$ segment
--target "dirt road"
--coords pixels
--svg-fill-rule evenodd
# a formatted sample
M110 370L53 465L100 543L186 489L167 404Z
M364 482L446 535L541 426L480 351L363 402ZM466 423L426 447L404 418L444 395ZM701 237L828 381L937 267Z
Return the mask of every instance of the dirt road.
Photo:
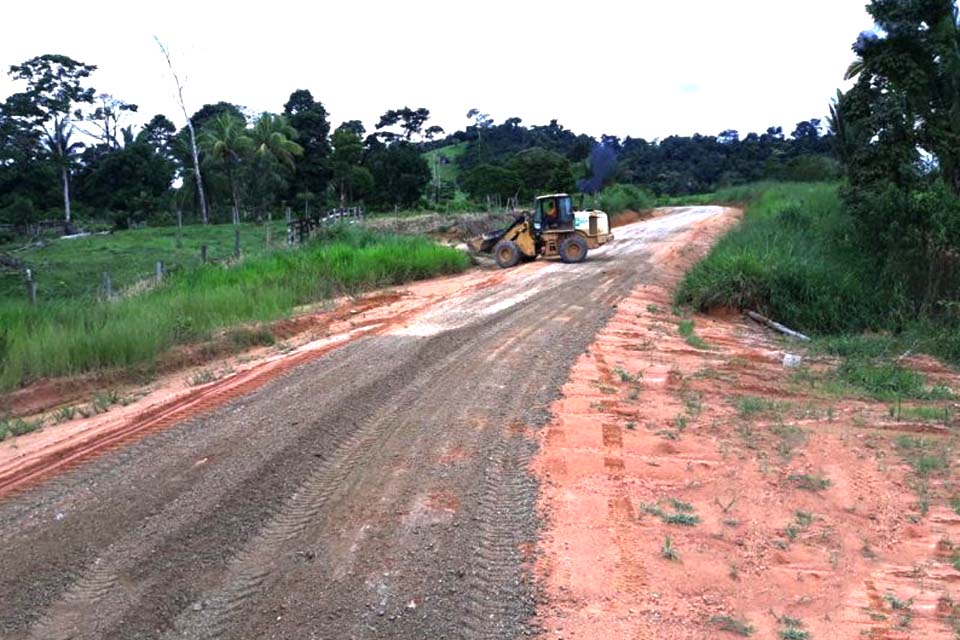
M577 266L540 262L520 267L481 288L464 288L378 334L362 336L303 365L204 416L183 422L0 501L0 635L4 638L513 638L528 632L534 611L533 554L537 537L537 484L529 470L536 430L549 420L549 409L572 366L627 293L655 275L654 249L677 240L699 223L725 215L721 208L689 208L617 230L618 240Z

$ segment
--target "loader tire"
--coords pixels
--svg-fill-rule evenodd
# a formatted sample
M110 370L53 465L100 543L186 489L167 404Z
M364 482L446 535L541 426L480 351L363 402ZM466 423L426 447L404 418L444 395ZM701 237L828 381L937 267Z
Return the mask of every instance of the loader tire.
M501 240L495 247L493 252L497 265L501 268L509 268L515 266L519 263L521 255L519 248L515 242L508 240Z
M586 259L588 247L586 240L581 235L571 235L563 240L559 246L558 251L562 262L567 263L577 263L582 262Z

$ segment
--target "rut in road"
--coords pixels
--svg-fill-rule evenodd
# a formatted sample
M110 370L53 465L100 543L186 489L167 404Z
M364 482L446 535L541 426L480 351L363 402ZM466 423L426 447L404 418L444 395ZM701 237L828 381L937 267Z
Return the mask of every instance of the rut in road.
M511 638L524 632L534 608L525 552L536 538L535 484L526 467L533 450L532 431L547 420L547 410L572 363L611 313L611 305L651 272L643 254L645 239L665 237L692 217L717 214L695 211L668 224L646 226L576 267L553 264L523 271L501 284L442 303L408 329L357 341L298 369L205 417L159 433L0 504L0 602L0 636L16 638L271 638Z

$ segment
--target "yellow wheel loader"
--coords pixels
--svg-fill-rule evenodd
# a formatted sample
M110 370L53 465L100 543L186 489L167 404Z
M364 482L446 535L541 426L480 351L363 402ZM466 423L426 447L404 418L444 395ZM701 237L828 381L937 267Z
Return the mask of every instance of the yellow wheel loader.
M576 263L584 261L589 249L595 249L613 239L606 212L592 210L575 212L571 196L561 193L536 197L534 212L524 212L516 217L512 226L486 233L469 245L475 251L492 253L499 267L510 268L521 262L531 261L540 256L548 257L559 256L564 263Z

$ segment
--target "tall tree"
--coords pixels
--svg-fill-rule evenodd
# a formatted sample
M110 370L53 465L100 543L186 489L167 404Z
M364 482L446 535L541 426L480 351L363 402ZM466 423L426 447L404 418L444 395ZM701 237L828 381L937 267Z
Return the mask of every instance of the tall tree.
M883 105L895 100L904 117L905 123L913 129L914 142L937 159L943 180L956 195L960 195L960 29L957 5L954 0L874 0L867 8L882 33L863 32L853 47L858 58L850 67L847 77L860 79L854 90L872 103L868 106L875 122Z
M334 132L332 138L333 150L331 158L332 172L340 206L344 206L355 198L364 196L373 185L373 177L367 168L359 166L364 154L362 137L365 132L362 124L358 121L349 121L340 125Z
M327 112L322 104L314 99L310 91L301 89L293 92L284 107L284 114L288 122L297 132L296 142L303 148L303 154L297 162L296 171L291 182L291 193L309 192L321 194L325 193L332 174L331 163L330 125Z
M248 136L244 121L229 113L223 113L205 125L199 136L199 145L210 158L221 163L225 168L228 179L234 209L233 218L234 223L239 222L240 204L237 180L237 168L244 156L253 145L252 139Z
M282 116L265 112L256 119L248 136L252 143L253 153L262 157L269 156L293 170L295 164L294 157L303 155L303 147L294 140L298 134L297 130Z
M102 143L110 148L117 149L121 146L120 129L125 114L138 112L138 105L125 102L109 94L104 93L97 96L96 108L84 118L91 123L96 131L96 134L89 134L100 139Z
M412 109L408 107L403 108L388 110L380 119L376 127L381 137L386 141L391 141L401 137L406 141L411 141L414 135L419 135L424 124L429 118L430 112L425 108ZM402 136L392 132L381 130L398 125L402 132Z
M47 54L30 59L20 65L10 67L9 73L14 79L26 82L26 90L8 97L6 111L28 123L38 132L59 167L63 193L65 220L68 226L71 222L70 181L70 138L73 128L72 113L78 105L93 102L94 89L83 85L85 81L97 67L81 63L63 55Z

